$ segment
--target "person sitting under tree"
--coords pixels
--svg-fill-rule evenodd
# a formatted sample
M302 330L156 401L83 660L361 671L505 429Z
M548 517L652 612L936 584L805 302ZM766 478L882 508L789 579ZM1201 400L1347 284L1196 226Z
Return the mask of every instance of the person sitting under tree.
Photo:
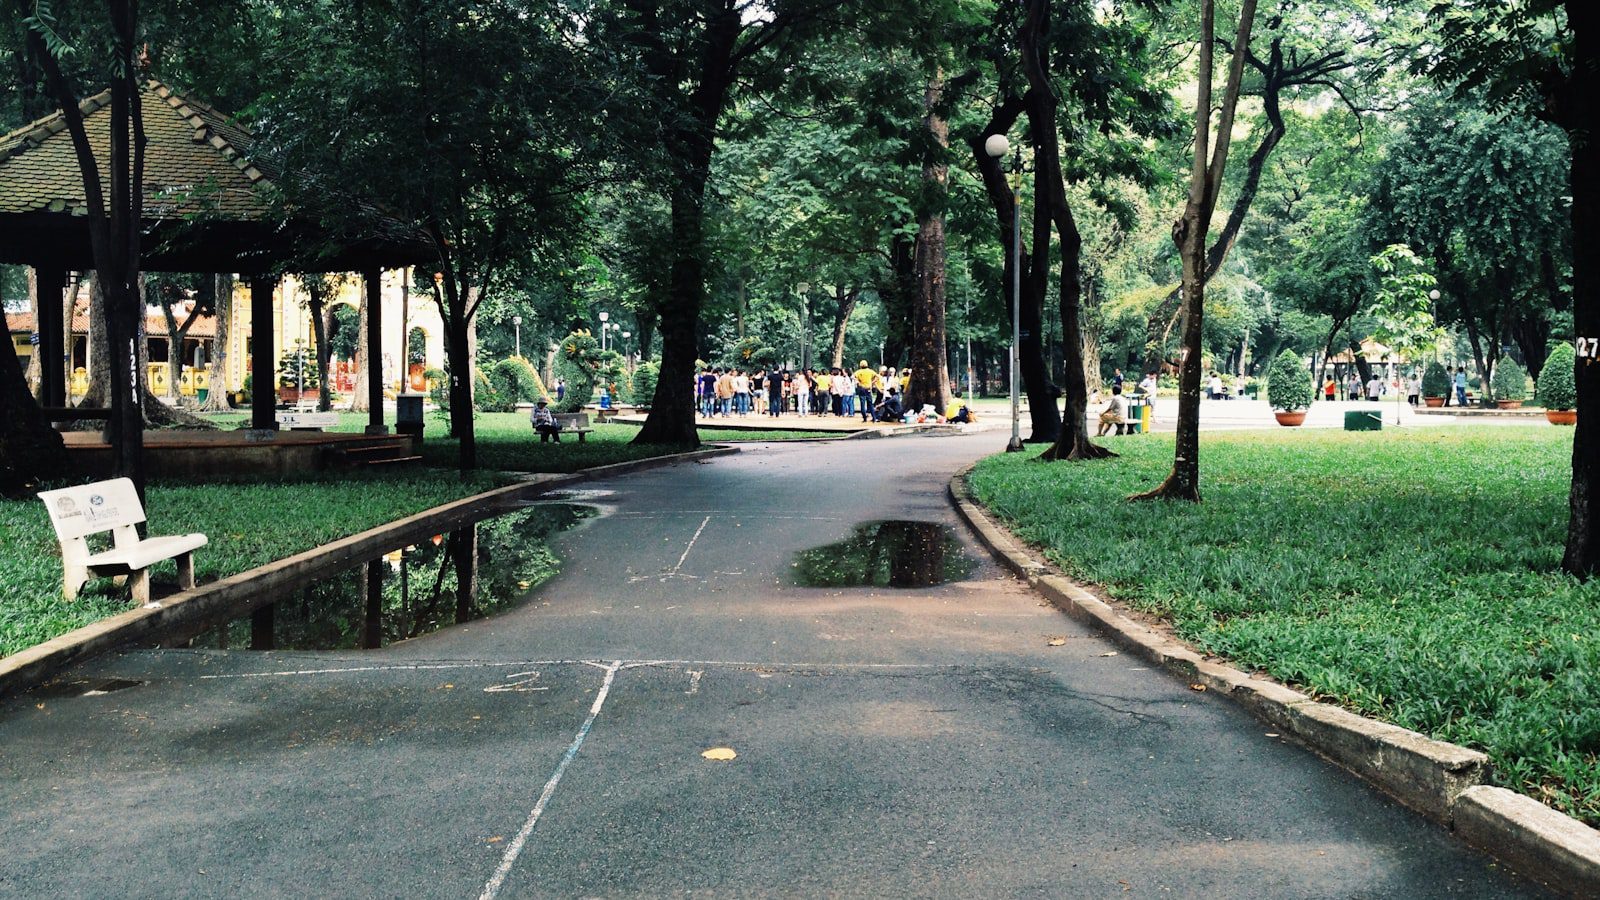
M1126 402L1122 396L1122 387L1113 385L1112 395L1106 407L1099 416L1099 429L1096 436L1105 436L1114 426L1118 434L1123 434L1126 423Z
M541 443L548 442L553 438L555 442L560 443L561 424L557 422L548 405L548 400L540 398L531 414L530 418L533 429L540 435Z

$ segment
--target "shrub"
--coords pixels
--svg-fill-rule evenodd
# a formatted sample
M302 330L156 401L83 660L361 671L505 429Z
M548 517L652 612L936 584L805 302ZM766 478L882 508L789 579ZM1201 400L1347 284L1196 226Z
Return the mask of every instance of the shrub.
M1448 372L1440 362L1432 361L1425 367L1422 379L1422 392L1425 397L1444 397L1450 393L1450 377Z
M474 369L474 404L479 411L488 412L506 412L514 409L514 400L511 396L503 394L501 392L482 369Z
M600 353L598 343L588 331L577 331L563 339L557 352L554 375L565 380L566 388L563 399L555 405L555 412L578 412L594 397Z
M299 386L306 390L314 390L319 388L319 369L315 355L308 350L302 348L289 350L282 354L278 363L278 380L280 388L295 388Z
M448 410L449 406L448 392L449 388L447 374L443 369L429 368L424 370L424 377L429 385L429 395L436 408L443 410Z
M1571 344L1563 343L1553 347L1537 380L1536 393L1539 404L1550 410L1570 410L1576 408L1575 369L1575 352Z
M1492 375L1493 394L1496 400L1521 401L1526 397L1526 382L1527 376L1525 370L1513 360L1503 357L1496 366Z
M1272 408L1284 411L1304 410L1310 406L1313 396L1309 371L1297 355L1290 351L1286 351L1275 359L1269 368L1266 379L1269 400Z
M550 397L537 372L529 361L520 357L511 357L494 363L489 369L489 377L496 391L513 406L517 403L527 403Z
M654 362L644 362L637 367L632 378L632 402L642 406L649 406L653 400L659 375L659 367Z

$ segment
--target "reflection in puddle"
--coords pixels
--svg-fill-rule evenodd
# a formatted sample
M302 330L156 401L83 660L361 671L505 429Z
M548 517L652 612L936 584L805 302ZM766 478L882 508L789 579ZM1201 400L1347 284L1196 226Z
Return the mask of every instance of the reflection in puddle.
M911 588L931 586L967 577L974 566L949 527L937 523L893 520L867 523L857 526L850 537L842 542L799 552L794 571L799 584L814 587L870 586Z
M595 507L558 503L544 503L482 521L393 552L302 588L274 604L205 634L193 641L196 647L311 650L372 649L459 623L481 618L510 606L558 571L559 561L547 543L553 535L597 514Z

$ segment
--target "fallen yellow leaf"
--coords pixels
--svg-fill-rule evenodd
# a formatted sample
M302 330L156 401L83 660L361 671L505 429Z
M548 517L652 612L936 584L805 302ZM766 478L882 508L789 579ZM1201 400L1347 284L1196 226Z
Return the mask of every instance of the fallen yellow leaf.
M1205 692L1207 689L1205 685L1201 683L1191 683L1189 686L1190 689L1197 692Z
M703 758L710 760L721 761L726 761L735 759L738 755L732 748L724 747L715 747L706 750L701 754Z
M1063 646L1066 642L1066 637L1052 637L1047 642L1047 646Z

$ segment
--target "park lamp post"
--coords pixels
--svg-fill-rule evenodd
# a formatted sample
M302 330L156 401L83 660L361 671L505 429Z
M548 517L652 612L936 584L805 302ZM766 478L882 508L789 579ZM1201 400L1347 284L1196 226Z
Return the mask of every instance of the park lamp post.
M511 320L515 330L515 355L519 358L521 357L520 346L520 326L523 320L520 315L514 315Z
M633 354L626 351L627 342L632 336L630 331L621 331L620 336L623 342L625 363L630 374L633 370Z
M1012 267L1012 282L1011 286L1013 326L1009 362L1012 434L1006 452L1015 452L1023 449L1020 433L1020 420L1018 370L1018 348L1020 337L1020 265L1021 187L1022 165L1019 147L1014 157L1011 172L1011 181L1013 205L1013 219L1011 255ZM1002 160L1011 149L1008 139L1002 134L992 134L985 141L984 147L987 155L996 160Z
M601 325L602 352L606 351L606 333L608 329L609 312L601 311L598 315Z

